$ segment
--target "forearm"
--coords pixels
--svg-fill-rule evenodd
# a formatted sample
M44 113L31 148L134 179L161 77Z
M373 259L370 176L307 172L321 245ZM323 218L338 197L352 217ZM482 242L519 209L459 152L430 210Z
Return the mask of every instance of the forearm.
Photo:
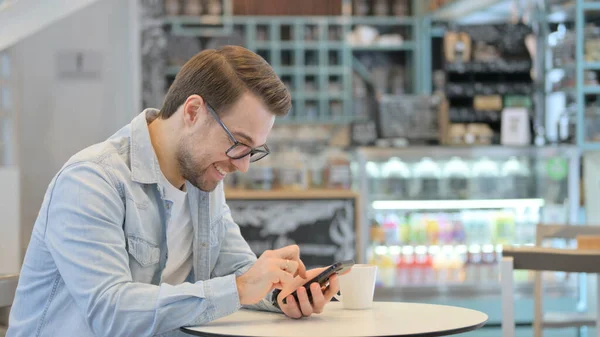
M260 311L266 311L273 312L282 313L281 309L273 305L271 300L273 292L269 292L260 302L250 305L244 305L243 308L248 309Z

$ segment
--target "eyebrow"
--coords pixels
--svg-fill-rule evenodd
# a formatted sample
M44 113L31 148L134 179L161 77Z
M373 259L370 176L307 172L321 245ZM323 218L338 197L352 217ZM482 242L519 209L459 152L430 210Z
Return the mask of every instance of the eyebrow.
M237 138L242 138L242 140L249 143L245 145L254 145L255 143L253 139L249 135L245 133L240 131L232 132L232 134Z

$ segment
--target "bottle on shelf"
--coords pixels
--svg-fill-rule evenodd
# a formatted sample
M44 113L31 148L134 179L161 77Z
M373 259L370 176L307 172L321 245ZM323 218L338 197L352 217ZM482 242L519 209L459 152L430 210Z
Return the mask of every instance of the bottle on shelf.
M531 174L527 164L524 161L512 156L502 165L501 174L502 178L503 196L507 198L527 198L531 196Z
M400 268L397 274L399 277L396 282L400 285L406 285L413 284L413 271L415 266L415 262L414 247L410 246L403 246L401 253L401 261Z
M464 266L465 272L465 278L467 283L477 283L481 281L479 272L479 268L482 262L481 247L480 245L469 245L468 248L466 261Z
M516 237L515 234L515 219L514 214L507 211L500 211L496 213L494 221L493 243L501 245L511 244L515 242Z
M440 199L441 193L440 185L441 177L441 171L438 164L428 157L425 157L415 165L412 176L412 180L411 197L415 199L428 200Z
M365 170L367 175L368 185L368 191L373 195L379 195L382 193L381 188L383 185L381 181L381 174L380 165L372 161L368 161L365 166Z
M401 219L401 222L399 226L399 236L400 234L399 240L400 244L405 245L406 245L410 244L411 236L411 215L412 214L408 213L403 215L400 219Z
M203 12L203 5L202 0L186 0L185 4L185 8L184 11L186 15L191 16L198 16L202 14Z
M392 157L382 166L381 173L382 182L385 187L383 192L388 196L398 199L407 199L409 196L410 171L406 163L396 157Z
M486 282L499 282L499 267L498 262L496 259L496 254L494 245L490 244L484 244L481 249L481 264L479 268L480 279Z
M438 236L438 243L448 245L455 243L454 232L454 223L452 218L452 214L445 213L437 214L438 223L439 227Z
M385 233L385 244L389 246L390 245L398 245L400 238L400 219L396 213L392 212L385 217L385 219L382 224L383 229Z
M477 161L475 163L472 170L472 176L473 178L470 185L471 191L470 195L474 198L487 199L496 199L502 197L499 187L499 171L498 164L489 158L484 156Z
M327 153L327 164L325 170L325 180L328 188L339 189L350 189L352 184L351 162L348 153L336 148L331 148Z
M450 217L452 225L452 242L455 244L462 244L466 243L466 234L463 222L460 213L456 212L457 213L452 213Z
M458 157L452 157L450 161L444 166L444 171L445 181L447 185L446 190L447 197L450 199L467 199L469 196L470 169L465 161Z
M424 242L428 245L434 245L438 244L439 234L439 224L438 220L435 215L436 214L428 214L425 221L426 225L426 242Z

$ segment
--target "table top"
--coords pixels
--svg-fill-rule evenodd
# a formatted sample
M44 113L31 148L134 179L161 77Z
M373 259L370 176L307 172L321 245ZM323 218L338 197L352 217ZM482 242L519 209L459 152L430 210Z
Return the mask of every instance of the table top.
M585 273L600 273L600 264L597 263L600 256L600 250L564 249L541 247L503 247L502 257L511 257L514 259L513 263L514 269L538 270L543 271L556 271Z
M414 303L394 302L374 302L372 309L362 310L345 310L340 302L330 302L322 314L300 319L290 319L282 314L247 310L241 310L231 315L219 319L202 326L182 328L183 332L193 335L211 337L216 336L259 337L288 337L307 336L316 337L320 336L329 337L343 336L347 337L370 336L419 336L423 337L444 336L465 332L477 329L484 325L488 318L486 314L474 310L450 306Z

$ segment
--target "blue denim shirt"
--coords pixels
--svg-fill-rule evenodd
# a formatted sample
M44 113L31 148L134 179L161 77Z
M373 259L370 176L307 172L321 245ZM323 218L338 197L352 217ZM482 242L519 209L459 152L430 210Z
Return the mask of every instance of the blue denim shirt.
M10 315L7 337L98 336L180 336L179 327L199 325L233 313L241 307L234 277L250 269L256 259L230 214L221 184L211 193L203 192L186 182L193 226L193 268L187 282L179 285L160 284L161 275L168 255L166 241L166 225L170 220L171 201L165 199L165 188L159 181L160 168L150 140L147 123L156 118L157 110L147 109L107 140L79 152L66 163L50 183L34 227L22 268L15 299ZM266 298L250 308L277 311Z

